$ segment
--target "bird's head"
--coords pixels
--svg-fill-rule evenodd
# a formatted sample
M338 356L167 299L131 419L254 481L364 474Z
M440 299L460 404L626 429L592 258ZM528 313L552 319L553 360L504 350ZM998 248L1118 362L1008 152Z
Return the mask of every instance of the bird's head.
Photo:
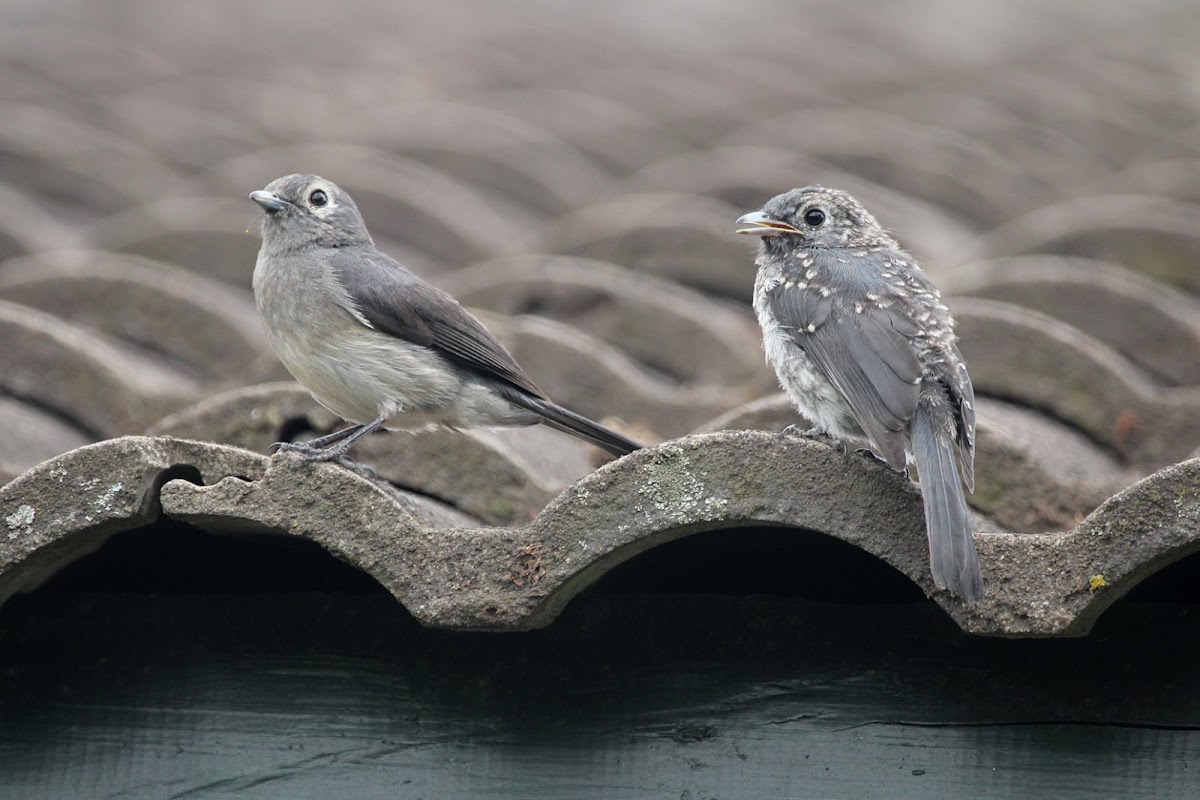
M747 214L738 219L738 233L761 237L765 250L789 253L798 248L836 248L886 246L897 246L893 238L882 228L871 214L850 195L842 191L818 186L792 189L769 200L760 211Z
M288 248L309 244L328 246L340 246L371 243L371 238L356 205L350 195L332 182L315 175L293 174L274 180L263 189L249 193L249 197L263 209L262 232L265 243L283 244Z

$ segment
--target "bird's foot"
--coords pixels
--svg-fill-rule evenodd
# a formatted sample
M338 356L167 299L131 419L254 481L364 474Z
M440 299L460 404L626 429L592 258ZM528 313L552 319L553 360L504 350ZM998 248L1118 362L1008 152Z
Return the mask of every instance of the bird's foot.
M279 453L298 453L303 457L321 453L322 450L304 442L286 442L282 441L273 443L268 449L268 453L273 455Z
M373 469L354 460L347 455L344 448L337 447L323 448L313 447L306 443L279 442L272 444L269 451L275 454L295 453L299 460L306 463L314 463L327 462L335 463L368 479L374 480L378 477Z
M848 451L847 445L842 441L831 434L823 430L815 428L802 428L794 424L784 427L781 433L785 435L793 435L811 440L823 442L838 450L844 456Z
M378 474L370 467L355 461L348 456L343 454L329 460L336 463L360 476L372 481L378 481Z
M884 466L889 466L886 460L880 457L868 448L857 448L854 453Z
M891 465L884 459L880 457L868 448L857 448L855 453L887 468L891 470ZM907 480L909 477L909 470L905 466L900 472Z

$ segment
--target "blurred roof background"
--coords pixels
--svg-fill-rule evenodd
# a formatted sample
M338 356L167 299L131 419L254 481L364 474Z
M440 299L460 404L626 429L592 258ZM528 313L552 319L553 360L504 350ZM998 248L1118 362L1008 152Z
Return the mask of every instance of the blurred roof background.
M765 364L749 303L753 244L734 235L734 219L782 190L816 182L851 190L915 253L950 299L980 400L979 490L971 501L989 530L1066 530L1130 482L1188 458L1200 444L1200 144L1200 11L1193 3L1007 3L806 4L685 2L298 3L282 6L228 2L177 5L124 0L110 3L9 3L3 8L0 257L0 478L7 479L74 447L111 437L150 432L240 445L253 450L338 423L291 385L266 343L250 295L259 213L245 194L288 172L319 172L354 194L379 245L480 312L535 379L558 401L656 442L701 430L782 427L794 419ZM449 505L483 526L529 522L550 499L594 467L591 454L551 431L378 437L359 451L392 483ZM486 452L491 466L472 482L462 476L463 451Z
M595 416L613 415L664 438L683 434L772 389L748 308L752 244L734 237L732 219L788 187L819 182L853 191L918 257L948 294L1012 303L954 302L981 395L1011 404L983 416L1017 435L1049 426L1094 453L1104 488L1185 457L1200 441L1195 411L1200 174L1200 12L1191 3L1011 3L800 4L667 1L590 4L551 2L172 4L119 0L109 3L6 3L3 11L0 149L0 320L7 342L0 367L0 476L9 477L74 445L149 428L164 415L235 388L285 376L264 343L248 290L255 252L257 212L244 196L282 173L317 171L354 193L380 246L478 309L539 316L499 327L529 370L555 397ZM1084 359L1082 394L1061 386L1064 359ZM1029 348L1055 350L1035 364Z
M718 431L781 428L795 419L765 364L749 303L754 243L734 235L734 219L791 187L819 183L852 191L919 259L949 300L981 403L975 517L988 594L980 608L934 597L964 630L1014 636L1082 635L1132 585L1200 548L1196 493L1200 408L1200 4L1186 0L801 3L755 0L212 2L9 0L0 6L0 528L0 598L36 585L112 538L93 563L109 582L68 575L57 586L171 589L181 574L269 587L297 556L255 539L214 546L200 530L288 530L357 567L328 580L386 589L426 626L515 630L548 624L575 595L625 558L638 568L605 580L646 592L714 575L724 588L911 599L911 581L931 594L917 493L895 476L782 437ZM331 660L262 678L274 685L216 696L212 729L162 737L203 756L113 755L107 707L117 731L143 731L141 708L181 708L250 663L263 636L245 596L227 605L113 606L119 636L108 635L103 613L53 605L0 628L13 688L0 711L35 697L0 736L7 780L30 796L53 775L55 798L92 786L75 771L124 763L152 796L269 796L271 783L245 766L241 747L291 749L293 698L314 692L338 710L359 690L362 728L312 714L300 741L324 754L359 736L384 785L420 773L431 796L531 797L519 764L508 782L490 783L490 743L546 750L560 780L612 768L595 786L630 786L638 796L769 796L813 750L812 796L871 796L851 773L895 757L907 781L912 741L942 770L927 796L960 796L964 785L1008 787L1007 797L1039 794L978 755L994 748L1047 773L1077 767L1057 788L1103 776L1092 796L1141 796L1140 768L1161 778L1155 797L1192 796L1196 682L1190 660L1147 661L1164 641L1193 642L1194 617L1126 617L1133 639L1041 650L973 643L968 651L926 615L920 641L903 638L913 616L856 617L764 604L688 606L653 614L573 603L543 639L445 640L351 604L298 603L377 656L394 624L435 654L404 647L380 661ZM126 435L165 434L265 451L271 442L325 431L338 423L290 382L267 345L250 294L259 212L245 195L287 172L318 172L353 193L380 247L475 308L552 398L651 442L702 433L593 473L595 454L551 430L372 436L357 452L397 489L390 497L334 467L304 474L241 451L153 438L89 444ZM941 742L944 721L1010 720L1012 697L1034 718L1129 722L1131 741L1083 746L1041 723ZM143 630L218 632L236 616L249 630L214 667L201 644L164 644L164 665L135 662ZM319 771L328 784L310 796L347 796L336 760L263 768L272 781ZM793 638L831 645L827 672L786 646L762 662L757 644ZM931 733L845 732L882 714L915 719ZM563 703L585 706L577 750L557 750ZM822 532L863 549L791 551L800 529ZM245 707L265 713L273 738L223 728ZM1156 750L1142 747L1146 719L1174 725ZM645 734L628 748L630 774L595 753L626 753L625 726ZM622 641L631 624L648 626L611 665L605 642ZM716 641L726 661L678 681ZM446 740L409 720L455 718ZM858 648L869 640L906 667L875 663ZM61 720L44 710L90 680ZM421 693L426 670L451 674L433 681L453 703ZM320 639L306 619L278 641ZM628 710L590 707L597 697L628 696ZM708 527L688 552L662 543ZM366 664L367 679L340 682L344 664ZM728 676L729 659L745 658L745 685ZM138 696L132 676L168 675ZM1137 660L1119 681L1108 668L1120 656ZM1070 667L1037 684L1053 657ZM913 795L879 778L880 796ZM637 678L647 651L661 672ZM978 694L982 674L994 676L994 697ZM378 705L379 690L413 705ZM129 788L111 775L93 786Z

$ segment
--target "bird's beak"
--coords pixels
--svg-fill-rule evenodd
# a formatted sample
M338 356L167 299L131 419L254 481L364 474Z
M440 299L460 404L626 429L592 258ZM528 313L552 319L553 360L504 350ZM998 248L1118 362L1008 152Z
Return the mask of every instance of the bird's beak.
M739 228L736 232L740 234L753 235L761 237L771 237L786 234L799 234L800 232L791 225L774 219L760 211L746 214L738 218L737 224L749 227Z
M283 210L290 204L273 193L263 190L257 190L250 193L249 197L267 212L273 214Z

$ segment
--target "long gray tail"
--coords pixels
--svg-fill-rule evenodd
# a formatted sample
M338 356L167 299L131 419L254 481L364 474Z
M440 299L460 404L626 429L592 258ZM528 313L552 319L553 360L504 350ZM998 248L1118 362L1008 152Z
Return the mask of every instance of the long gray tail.
M957 590L968 601L978 600L982 594L982 584L978 560L956 458L956 446L948 419L946 425L939 425L935 417L938 410L922 401L912 420L912 447L920 477L929 544L931 571L937 588Z
M507 400L540 416L546 425L588 441L616 456L622 456L643 448L642 445L589 419L566 409L550 401L515 390L508 390L503 393Z

